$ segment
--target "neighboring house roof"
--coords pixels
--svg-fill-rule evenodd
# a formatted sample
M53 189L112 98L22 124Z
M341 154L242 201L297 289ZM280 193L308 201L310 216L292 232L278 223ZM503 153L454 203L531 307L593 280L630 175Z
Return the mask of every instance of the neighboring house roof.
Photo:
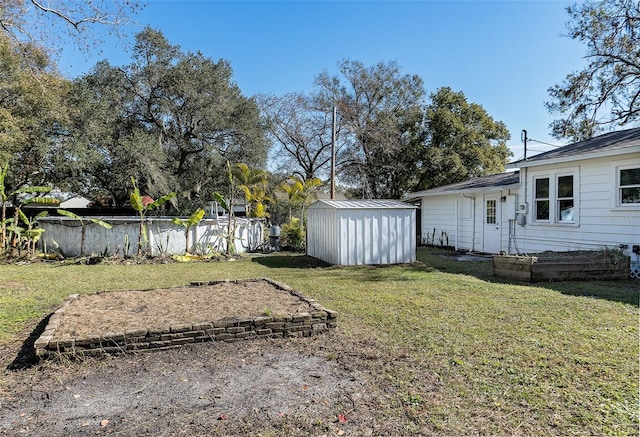
M64 209L65 208L86 208L87 206L91 201L81 196L75 196L59 204L59 207Z
M503 189L518 188L519 184L519 172L515 171L478 177L465 181L407 194L402 200L409 201L417 200L423 197L434 196L446 194L468 193L478 191L487 191L487 189Z
M402 208L407 209L416 208L415 206L407 203L395 200L318 200L309 207L312 208L319 208L326 207L338 209L398 209Z
M597 158L617 155L624 153L640 152L640 128L633 128L631 129L606 133L587 140L574 143L532 156L525 160L521 160L508 164L507 168L517 168L571 161L578 159Z

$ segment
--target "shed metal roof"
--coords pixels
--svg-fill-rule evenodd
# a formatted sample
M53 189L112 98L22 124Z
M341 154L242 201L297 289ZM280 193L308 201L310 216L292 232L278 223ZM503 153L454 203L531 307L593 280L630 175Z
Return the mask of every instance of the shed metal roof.
M582 141L574 143L545 152L535 155L524 160L520 160L509 164L508 167L524 167L570 161L577 159L583 159L616 155L621 153L640 152L640 128L634 128L618 131L610 132Z
M416 206L396 200L319 200L310 206L310 208L319 208L326 207L338 209L415 209Z

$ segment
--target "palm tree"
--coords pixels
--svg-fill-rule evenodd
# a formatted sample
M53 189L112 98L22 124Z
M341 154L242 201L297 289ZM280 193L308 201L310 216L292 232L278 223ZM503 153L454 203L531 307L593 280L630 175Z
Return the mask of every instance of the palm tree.
M304 180L300 176L292 175L280 186L281 190L286 194L291 204L289 212L289 219L292 220L292 206L300 206L300 218L304 218L305 207L308 206L315 197L315 193L322 184L321 180L318 178L312 178Z
M245 199L249 204L248 216L260 218L270 216L266 209L266 203L274 201L268 194L268 173L262 169L249 168L245 163L238 163L234 168L232 172L233 176L238 183L237 188L243 192Z

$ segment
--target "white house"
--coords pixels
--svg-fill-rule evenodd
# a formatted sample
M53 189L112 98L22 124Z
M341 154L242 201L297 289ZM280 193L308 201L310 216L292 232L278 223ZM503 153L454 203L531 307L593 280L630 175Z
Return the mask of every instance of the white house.
M484 177L407 195L405 201L420 201L422 209L421 236L422 243L438 243L441 235L446 234L450 246L460 249L492 253L537 253L545 251L597 250L606 247L621 247L634 260L640 250L640 127L616 132L612 132L536 155L527 159L511 163L508 167L520 171Z
M492 253L498 253L509 249L509 228L515 224L506 217L515 218L517 196L519 185L519 172L514 172L485 176L462 182L410 194L405 197L405 201L421 202L420 243L425 244L441 245L463 250Z
M335 265L365 265L410 263L416 261L416 206L394 200L320 200L309 206L307 222L307 254Z

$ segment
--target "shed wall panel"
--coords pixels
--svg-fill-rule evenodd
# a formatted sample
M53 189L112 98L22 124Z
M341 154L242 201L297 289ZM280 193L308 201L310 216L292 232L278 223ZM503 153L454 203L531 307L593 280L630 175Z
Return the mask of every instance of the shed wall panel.
M309 208L308 229L308 254L336 265L365 265L415 262L415 207L390 208L360 207L354 208L334 208L329 210L333 212L333 216L328 213L328 209L321 204L314 204ZM332 226L319 226L321 216L325 222L334 223Z

